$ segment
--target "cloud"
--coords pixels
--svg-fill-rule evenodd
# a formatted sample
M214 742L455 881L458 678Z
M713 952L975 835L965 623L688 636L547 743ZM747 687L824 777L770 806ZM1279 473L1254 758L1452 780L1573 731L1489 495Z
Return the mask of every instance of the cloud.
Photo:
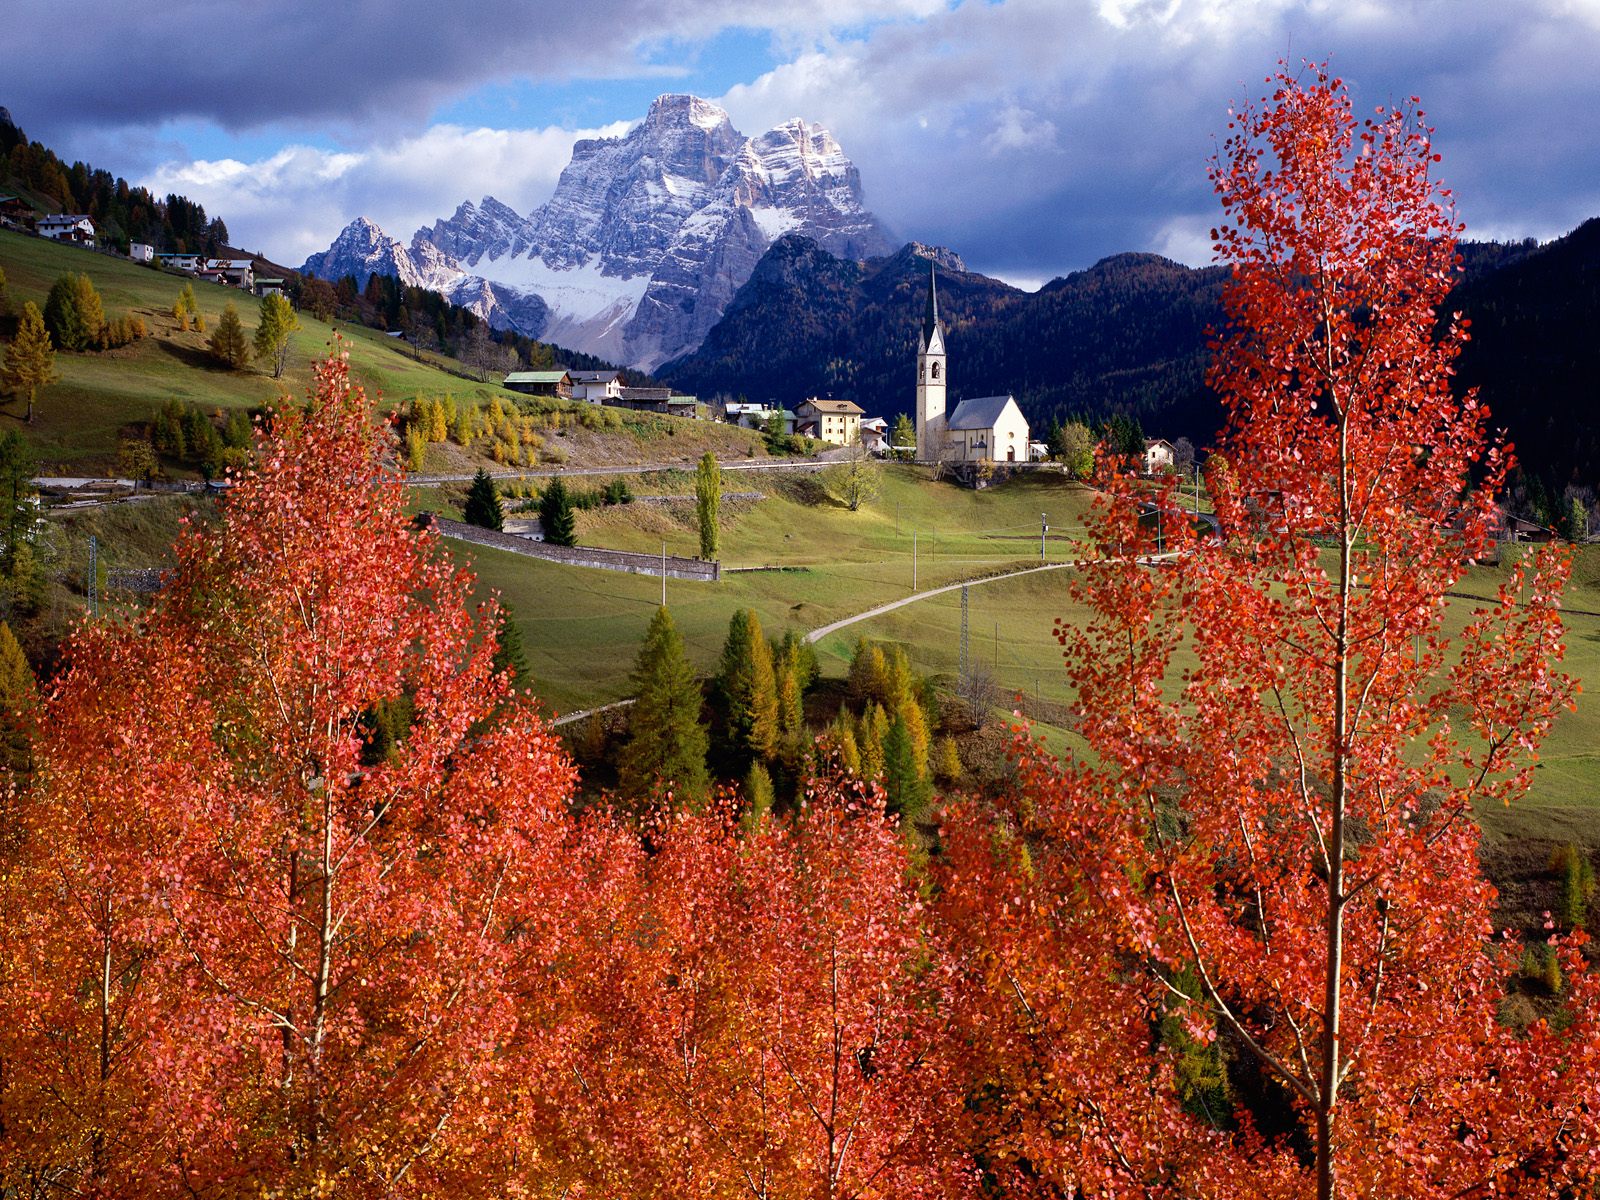
M606 79L659 73L662 64L651 60L664 47L693 43L732 27L786 33L862 27L876 21L923 16L941 7L941 0L596 0L560 5L519 0L482 0L454 9L426 0L224 0L208 5L169 3L131 9L119 0L78 0L66 26L55 0L11 0L0 45L0 80L6 80L6 102L28 130L41 129L58 136L111 123L149 127L172 121L207 120L237 131L284 123L357 132L412 127L442 104L480 86L508 80Z
M298 266L309 254L326 248L336 232L357 215L367 216L403 242L418 228L452 212L461 201L491 194L524 214L548 197L578 138L618 136L628 127L621 123L595 129L502 130L439 124L415 136L360 152L334 152L304 145L289 145L262 159L246 162L230 159L167 162L143 182L159 194L175 192L201 200L209 212L224 214L235 242L264 252L289 266Z
M998 4L965 0L918 23L888 23L860 38L813 50L730 90L723 100L742 127L801 113L830 127L861 169L870 202L896 230L958 248L974 267L1011 278L1074 269L1121 250L1148 249L1190 262L1207 262L1215 208L1206 170L1230 103L1260 96L1277 59L1330 58L1361 111L1419 94L1438 129L1443 168L1470 229L1551 237L1600 212L1600 125L1586 119L1600 97L1592 63L1600 60L1600 0L1531 0L1515 7L1483 0L1013 0Z

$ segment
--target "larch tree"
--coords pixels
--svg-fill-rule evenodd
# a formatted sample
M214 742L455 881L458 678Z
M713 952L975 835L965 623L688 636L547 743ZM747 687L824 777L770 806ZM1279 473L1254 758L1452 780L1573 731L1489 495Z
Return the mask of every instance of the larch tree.
M683 643L667 608L661 605L653 617L636 660L633 676L636 699L629 713L629 736L619 756L619 790L634 804L664 794L693 803L704 798L707 782L708 733L701 719L703 697L700 683L685 655Z
M55 370L55 353L50 335L40 310L29 300L24 306L16 335L7 348L3 364L0 368L0 380L8 391L25 397L27 402L26 421L32 424L37 396L41 389L57 381L59 377Z
M475 1195L496 1190L475 1167L477 1142L495 1125L517 1014L505 991L518 956L549 954L526 923L531 909L559 921L572 769L530 708L509 696L511 681L494 669L494 606L472 607L470 579L404 514L399 481L384 470L385 441L338 355L316 366L312 404L278 411L258 445L258 466L230 492L219 525L191 528L179 539L174 576L150 612L131 623L83 626L70 647L70 668L41 713L35 784L25 799L23 895L53 897L10 943L26 950L21 1024L7 1031L5 1086L31 1099L33 1160L62 1159L104 1194ZM383 754L373 753L373 712L397 713Z
M291 335L300 328L297 316L289 302L282 294L273 293L262 297L253 343L255 358L271 363L273 379L281 378L288 356Z
M1554 947L1570 977L1561 1033L1541 1023L1522 1035L1495 1019L1520 947L1494 930L1494 893L1478 868L1476 806L1512 802L1529 788L1534 752L1573 690L1559 670L1564 557L1551 550L1513 568L1494 602L1465 611L1446 597L1485 544L1507 455L1484 439L1485 411L1473 393L1456 400L1449 384L1465 326L1437 312L1459 270L1449 196L1432 177L1433 139L1414 103L1358 123L1342 83L1313 67L1304 79L1280 72L1271 97L1236 111L1213 175L1226 216L1215 240L1233 274L1210 380L1230 414L1212 481L1223 537L1197 541L1170 490L1160 496L1173 568L1154 572L1135 557L1155 549L1131 479L1113 474L1092 530L1102 555L1078 590L1091 620L1058 629L1076 692L1085 759L1062 767L1031 752L1011 811L1040 907L1069 917L1091 990L1126 980L1118 1012L1165 1013L1182 1036L1157 1041L1150 1021L1099 1032L1099 1055L1122 1070L1076 1074L1064 1049L1051 1078L1093 1141L1066 1135L1029 1164L1065 1184L1125 1194L1437 1198L1495 1194L1534 1178L1543 1195L1595 1177L1600 1065L1596 981L1570 943ZM1221 1041L1263 1081L1254 1102L1208 1119L1150 1096L1152 1071L1175 1071L1184 1043ZM1025 1030L1047 1018L1024 983L991 978ZM1207 1134L1205 1153L1185 1153L1197 1118ZM1258 1122L1273 1109L1290 1119L1275 1137ZM1019 1053L1053 1052L1019 1037Z
M699 532L700 558L715 561L718 552L720 507L722 488L721 469L713 453L707 450L697 465L695 479L696 513Z
M252 348L244 333L237 308L230 300L225 305L217 326L207 343L212 355L236 371L249 364Z
M777 743L779 715L775 672L771 647L762 634L759 618L753 610L740 609L731 617L717 677L717 696L722 718L718 733L729 776L742 775L750 760L770 757Z
M51 287L43 314L45 322L59 348L69 350L93 349L98 345L106 325L101 299L88 274L70 273L58 278Z

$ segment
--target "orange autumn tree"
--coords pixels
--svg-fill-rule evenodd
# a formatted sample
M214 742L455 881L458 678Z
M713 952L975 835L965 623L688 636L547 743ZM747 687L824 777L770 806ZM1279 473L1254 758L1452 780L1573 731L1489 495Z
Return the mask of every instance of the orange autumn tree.
M1493 927L1495 893L1479 872L1474 807L1515 801L1529 786L1533 753L1575 689L1560 672L1562 557L1548 552L1514 567L1492 603L1447 601L1470 559L1483 552L1508 454L1485 442L1486 413L1474 394L1453 398L1450 377L1466 328L1437 312L1459 270L1448 195L1431 176L1431 133L1414 105L1358 123L1341 82L1314 68L1305 80L1280 72L1270 98L1236 112L1213 176L1226 214L1216 247L1233 272L1211 380L1230 412L1212 484L1222 536L1196 538L1167 492L1159 494L1169 562L1146 566L1155 535L1137 516L1138 484L1116 476L1092 530L1103 554L1078 591L1092 615L1082 628L1059 625L1088 752L1067 766L1030 752L1003 838L952 845L996 881L974 900L953 887L952 929L980 958L971 983L996 1035L975 1057L980 1078L1000 1081L1023 1181L1125 1196L1461 1197L1515 1192L1543 1196L1595 1175L1600 1091L1600 1003L1573 944L1557 946L1571 977L1560 1032L1541 1023L1524 1033L1500 1025L1496 1012L1521 947ZM1053 938L1093 975L1090 990L1123 997L1107 1030L1087 1024L1072 990L1044 969ZM1192 1076L1205 1060L1254 1083L1221 1113Z
M952 1133L963 1100L944 1064L945 1020L939 1003L943 973L931 962L908 851L878 788L853 780L815 779L800 811L741 828L727 796L697 814L664 814L648 835L654 852L640 859L630 894L596 887L594 908L612 915L588 926L593 948L573 955L590 966L587 998L569 1008L585 1013L589 1027L559 1100L563 1153L548 1160L541 1194L581 1197L675 1196L756 1200L799 1195L829 1200L942 1200L967 1194L974 1180Z
M310 405L281 409L258 445L260 468L236 482L219 522L186 531L171 581L149 613L126 624L87 626L73 640L70 671L44 706L22 856L36 896L61 911L39 929L37 993L52 1004L48 1020L7 1034L7 1094L30 1099L32 1143L55 1142L62 1175L89 1195L498 1195L498 1181L482 1177L474 1150L493 1128L516 1018L504 991L517 954L531 953L518 914L559 909L568 890L557 859L571 833L565 810L574 772L549 735L493 667L495 612L470 605L470 579L402 515L399 479L384 469L385 443L338 353L318 366Z

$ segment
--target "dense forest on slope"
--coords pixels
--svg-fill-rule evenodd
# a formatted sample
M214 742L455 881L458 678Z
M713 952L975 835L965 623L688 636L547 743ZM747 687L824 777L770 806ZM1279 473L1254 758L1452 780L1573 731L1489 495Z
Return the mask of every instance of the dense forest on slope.
M913 402L915 341L923 309L930 256L939 261L940 308L949 334L951 400L1002 392L1013 392L1036 429L1072 414L1102 420L1119 413L1137 418L1150 434L1210 443L1221 422L1221 406L1205 386L1206 330L1222 324L1222 268L1193 269L1152 254L1119 254L1029 294L967 270L955 255L912 244L889 257L862 263L840 261L803 238L791 236L776 242L699 350L660 368L657 375L688 391L792 402L824 393L855 400L879 416L910 411ZM1591 485L1600 474L1600 344L1591 333L1600 323L1600 221L1550 243L1462 243L1464 277L1451 302L1473 321L1473 337L1461 362L1460 384L1480 387L1497 424L1506 427L1526 464L1555 494L1572 481Z

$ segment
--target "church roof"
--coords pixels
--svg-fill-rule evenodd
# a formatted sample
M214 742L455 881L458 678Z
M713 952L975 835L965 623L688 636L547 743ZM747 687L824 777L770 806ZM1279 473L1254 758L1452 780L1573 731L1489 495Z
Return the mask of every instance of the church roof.
M927 348L936 334L942 334L942 327L939 316L936 283L936 265L930 260L930 270L926 309L921 334L922 345Z
M1007 405L1015 403L1013 397L1008 394L962 400L948 418L946 428L952 430L977 430L994 428Z

